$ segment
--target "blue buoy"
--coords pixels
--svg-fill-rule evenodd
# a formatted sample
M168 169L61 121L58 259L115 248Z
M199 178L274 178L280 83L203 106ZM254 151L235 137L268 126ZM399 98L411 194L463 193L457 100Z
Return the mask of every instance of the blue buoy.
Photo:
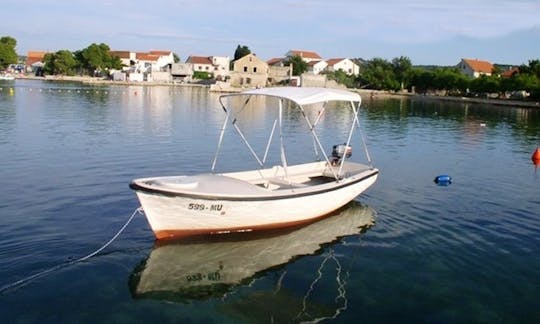
M437 184L442 186L446 186L452 183L452 178L448 175L440 175L436 177L435 176L434 182Z

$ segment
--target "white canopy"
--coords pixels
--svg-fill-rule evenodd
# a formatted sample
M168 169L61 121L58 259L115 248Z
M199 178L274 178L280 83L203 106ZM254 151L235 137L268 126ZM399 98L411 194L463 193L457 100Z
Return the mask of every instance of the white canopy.
M346 90L312 87L273 87L269 88L265 88L250 90L239 93L222 95L222 97L256 95L284 98L295 102L299 105L304 105L332 101L343 101L360 103L361 99L360 95Z

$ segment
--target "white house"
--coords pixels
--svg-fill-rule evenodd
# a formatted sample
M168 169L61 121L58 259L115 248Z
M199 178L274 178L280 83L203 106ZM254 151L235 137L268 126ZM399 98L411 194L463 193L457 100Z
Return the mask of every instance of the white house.
M174 55L172 51L164 50L166 51L158 50L152 50L148 53L151 55L156 55L157 57L156 67L161 71L169 71L171 67L171 66L174 62Z
M194 72L198 71L202 72L206 72L212 75L217 79L224 79L228 77L230 72L230 67L229 69L230 62L230 58L227 56L192 56L194 55L188 57L185 63L189 63L193 65L193 70Z
M332 72L334 72L340 70L344 72L348 75L358 75L360 69L358 65L356 64L351 60L347 58L335 58L327 60L328 65L327 67L327 71Z
M319 74L327 68L328 64L326 61L322 60L318 61L312 61L308 63L308 72L317 75Z
M493 65L489 62L476 59L461 59L461 61L457 64L457 68L464 74L474 78L484 75L490 76L493 71Z
M301 57L304 61L308 63L312 61L318 61L322 60L322 57L315 52L311 51L297 50L291 50L285 54L286 57L289 58L296 56L297 56Z
M153 50L149 52L114 51L109 51L110 55L119 57L124 66L123 70L125 71L137 73L152 72L161 72L170 70L170 66L174 63L174 54L170 51L157 51Z
M219 79L224 79L228 77L230 73L230 57L226 56L211 56L211 58L214 68L214 78Z
M187 57L186 63L188 63L192 64L194 73L195 72L206 72L210 74L214 73L214 66L211 57L204 56L192 56L194 55Z

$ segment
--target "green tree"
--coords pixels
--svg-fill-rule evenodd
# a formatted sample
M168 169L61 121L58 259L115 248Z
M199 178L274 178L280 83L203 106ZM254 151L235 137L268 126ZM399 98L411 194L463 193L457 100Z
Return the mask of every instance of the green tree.
M368 61L363 68L363 71L360 77L360 82L363 88L375 89L382 90L400 90L400 84L397 80L395 76L393 64L388 61L384 59L380 58L375 58Z
M393 69L396 79L400 84L400 89L402 90L409 87L409 83L412 66L411 60L408 57L402 56L401 57L392 59L392 63Z
M180 61L180 57L175 53L173 53L174 64L175 63L179 63Z
M416 92L421 93L425 93L429 90L433 88L435 81L435 73L432 71L420 68L413 68L410 73L411 82L411 86L415 87Z
M469 78L458 70L457 68L438 68L434 70L434 77L432 81L434 89L441 90L447 90L451 94L459 95L466 91L469 85Z
M292 73L294 76L298 76L307 71L308 69L308 64L302 58L302 57L296 55L289 58L287 64L286 62L286 66L290 66L291 64L293 65L293 69Z
M110 50L109 46L103 43L99 44L94 43L84 49L75 52L75 57L79 64L81 68L91 75L96 75L109 70L110 69L122 69L122 64L120 58L115 56L110 56Z
M235 51L234 56L234 61L235 61L249 54L251 54L251 50L246 46L244 45L245 46L238 45Z
M333 80L340 84L342 84L349 88L353 88L356 87L356 81L354 76L351 76L347 74L343 71L342 70L339 70L335 71L326 73L328 79Z
M55 74L66 75L75 75L75 69L78 64L73 55L69 50L61 50L54 53L47 53L44 58L44 64L45 62L44 71L46 74L50 74L57 75Z
M8 36L0 37L0 69L5 69L11 64L16 64L18 60L18 57L15 49L17 42L13 37Z
M500 85L500 78L496 76L481 75L480 77L473 79L470 83L470 89L473 93L480 94L497 93L500 89L499 83Z

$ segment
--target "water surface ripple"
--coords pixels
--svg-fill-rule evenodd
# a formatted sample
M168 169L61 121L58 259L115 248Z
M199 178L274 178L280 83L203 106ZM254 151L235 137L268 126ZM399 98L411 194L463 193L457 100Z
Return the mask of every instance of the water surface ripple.
M373 218L374 226L326 234L335 238L319 242L307 251L309 235L286 232L275 237L247 237L231 242L193 242L165 248L156 245L145 218L137 216L122 235L100 255L39 278L25 286L0 294L0 314L4 322L251 322L299 322L327 318L327 322L508 323L539 323L540 317L540 174L529 158L540 141L540 110L482 105L469 105L406 98L378 100L365 99L359 115L374 163L381 171L378 182L338 216L357 221L358 213ZM78 84L18 80L10 85L0 85L0 149L3 190L0 200L0 287L93 252L112 237L139 205L128 184L134 177L207 172L210 166L223 116L217 97L203 88L122 86L90 86ZM238 262L231 267L237 271L256 269L237 284L179 294L180 288L171 283L164 291L140 295L135 293L142 276L164 250L180 256L173 264L177 267L190 260L192 272L202 267L215 268L209 255L217 251ZM256 102L243 126L252 137L273 123L269 110ZM227 138L232 147L224 149L220 168L238 170L252 164L239 145ZM299 153L313 145L300 139L299 116L290 113L293 126L285 131L299 137L286 149ZM321 121L323 134L342 134L343 115L328 116ZM260 270L257 263L284 246L278 244L288 238L292 240L283 251L284 260ZM439 174L450 174L454 180L450 186L437 186L432 180ZM173 280L172 274L158 267L157 278ZM228 243L239 253L221 249ZM352 155L361 154L361 147L355 147ZM241 256L254 254L253 258L242 261ZM255 141L264 143L266 138L257 136ZM305 249L294 250L297 243ZM337 143L324 142L327 147Z

